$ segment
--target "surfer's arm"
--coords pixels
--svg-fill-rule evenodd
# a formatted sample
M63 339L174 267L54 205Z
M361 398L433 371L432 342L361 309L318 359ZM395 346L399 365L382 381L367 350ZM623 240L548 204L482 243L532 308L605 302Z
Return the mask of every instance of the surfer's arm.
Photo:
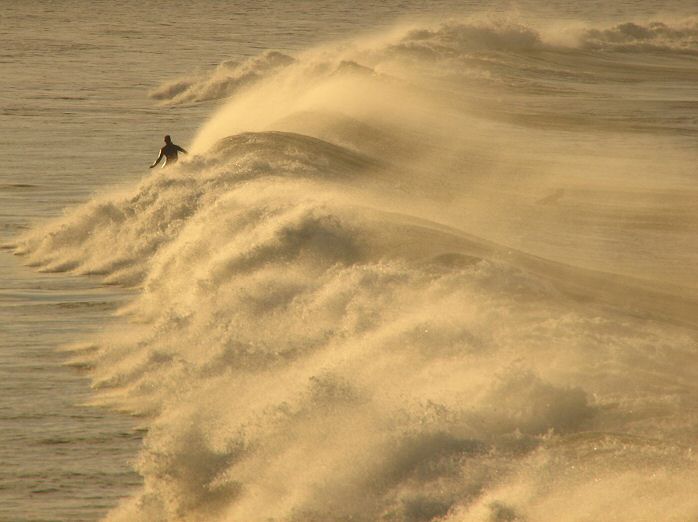
M156 160L155 161L149 168L154 168L160 161L164 156L163 150L161 149L159 154Z
M175 148L179 151L183 153L188 154L188 152L183 148L177 145L175 145Z

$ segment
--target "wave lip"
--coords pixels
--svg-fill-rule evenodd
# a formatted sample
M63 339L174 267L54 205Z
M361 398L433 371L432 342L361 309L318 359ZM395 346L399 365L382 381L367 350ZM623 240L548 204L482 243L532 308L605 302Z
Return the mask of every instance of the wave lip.
M170 104L176 104L214 100L230 96L272 74L276 73L295 62L293 58L283 53L275 51L270 51L242 62L226 61L218 65L214 72L205 77L180 79L166 83L151 91L150 96L154 99Z

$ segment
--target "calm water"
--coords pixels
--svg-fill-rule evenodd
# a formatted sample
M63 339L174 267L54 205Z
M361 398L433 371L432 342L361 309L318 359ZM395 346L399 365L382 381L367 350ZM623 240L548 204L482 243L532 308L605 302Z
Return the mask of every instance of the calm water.
M44 219L61 215L65 209L84 202L94 195L127 188L154 173L146 168L156 155L163 134L170 133L176 142L188 148L204 123L224 103L218 99L194 99L160 105L147 94L165 83L182 77L207 76L219 64L227 60L243 61L269 50L278 50L294 57L304 50L328 41L350 39L366 33L385 35L396 22L408 20L445 20L452 16L456 18L485 10L484 4L476 2L420 2L412 1L362 2L357 5L338 2L305 2L301 1L252 3L205 1L137 2L65 1L14 2L5 0L0 15L0 156L3 162L0 172L0 242L14 243L16 237ZM25 259L0 250L0 453L0 520L97 520L122 500L142 488L143 478L133 470L147 428L155 431L150 448L161 442L157 434L167 433L167 416L154 426L148 424L146 414L122 405L124 410L145 415L138 416L87 405L93 398L88 377L79 364L69 365L70 356L60 348L82 342L119 321L111 315L119 306L132 300L138 291L113 286L105 287L98 276L78 276L67 273L47 273L22 265ZM695 200L695 182L684 158L672 172L677 177L650 194L647 183L640 197L619 201L606 194L608 200L598 200L598 192L555 192L536 194L550 202L572 193L569 207L561 208L558 215L539 213L537 207L521 206L516 217L492 224L490 240L512 239L506 244L565 263L577 259L580 266L620 272L627 276L645 277L655 285L686 286L688 297L695 297L695 244L686 228L691 219L689 209ZM639 81L625 70L625 79L612 79L618 89L623 89L642 100L639 108L614 101L606 107L600 102L589 110L610 126L631 121L643 137L636 141L615 137L625 150L626 157L618 160L619 165L630 156L648 150L642 143L658 144L675 154L685 154L688 159L695 157L694 145L698 130L695 124L696 92L689 89L695 78L690 71L691 52L667 58L659 51L650 48L645 55L634 54L613 63L631 63L643 75L645 65L660 75L676 73L665 85L660 78L633 91L632 86ZM657 18L670 23L691 12L691 4L682 1L664 2L621 2L546 2L544 6L533 2L502 2L493 7L487 3L488 15L502 14L536 21L541 29L549 25L586 23L605 28L619 22ZM619 351L625 343L640 348L639 360L658 362L647 354L654 349L660 350L663 339L679 352L692 365L695 342L691 332L669 330L670 334L653 325L644 330L629 319L619 319L617 323L609 319L609 324L579 337L592 348L595 340L614 331L617 335L608 345ZM319 520L332 510L319 501L315 504L311 500L326 494L349 504L365 485L357 485L355 491L336 491L336 485L328 480L324 486L300 488L304 493L290 493L267 477L254 485L261 492L256 504L244 505L230 515L230 520L254 520L252 508L277 495L293 508L294 521L310 512ZM404 495L404 505L413 507L392 512L390 520L426 520L445 513L443 506L456 506L455 498L476 498L475 485L447 500L436 494L436 479L423 486L424 497L434 494L430 501L415 500L418 495L407 487L394 498ZM671 414L688 416L695 408L694 390L687 385L680 392L672 393L690 379L689 374L679 376L677 383L661 384L673 370L656 379L657 393L645 402L636 397L639 412L664 407ZM544 85L579 92L595 82L594 75L611 78L613 67L605 70L590 47L583 56L575 56L567 71ZM511 112L521 119L523 132L511 131L511 141L526 135L528 128L539 128L535 118L544 114L547 130L550 114L549 99L532 90L519 95L506 91L502 96L511 101ZM507 64L506 57L486 74L501 74L507 87L519 83L527 89L527 75L543 64L563 63L560 56L538 55L518 71L516 61ZM678 423L665 429L642 428L643 444L650 447L650 440L662 440L676 434L677 445L665 449L667 460L680 459L677 455L692 448L689 435L695 431ZM584 125L582 110L578 122L562 121L549 126L554 134L563 134L555 150L546 150L559 164L572 157L570 143L577 147L576 125ZM592 391L605 398L597 405L603 417L618 404L632 400L617 390L634 383L619 384L610 378ZM150 477L148 484L164 498L187 498L188 492L179 485L159 490L157 469L145 456L140 471ZM217 422L210 422L213 442L205 449L216 455L225 453L227 434L244 429L233 423L218 433ZM561 408L584 408L574 394L566 395L569 387L580 386L585 378L577 376L560 384L564 399ZM271 122L266 128L254 128L255 110L232 112L232 119L240 117L240 129L230 124L237 132L248 130L276 130ZM639 436L620 419L633 414L633 407L629 407L598 430L610 432L617 428L629 437ZM182 468L195 477L206 475L212 465L203 449L201 468L181 460L174 469ZM569 236L569 229L582 230L592 247L588 255L574 249ZM311 478L284 468L276 463L268 473L286 474L301 483L326 480L320 471ZM506 507L492 508L499 500L494 496L489 505L482 501L491 520L515 520ZM659 251L648 248L672 235L685 248ZM619 242L617 230L605 230L618 217L628 220L620 232L633 235L627 244ZM490 467L479 461L477 473L483 476L509 473L504 464ZM196 511L197 496L193 501L156 515L173 519L175 513ZM476 507L473 512L451 507L452 520L480 520ZM650 96L643 90L662 94L657 103L683 103L687 105L647 109ZM386 443L380 436L361 434L367 440L365 454ZM577 152L581 157L599 142L580 138ZM453 225L471 217L454 212L443 218L443 224ZM295 457L304 447L280 444L289 455L287 461L296 464ZM283 508L265 513L265 517L281 520L291 519ZM523 385L523 396L529 388L539 386L543 404L549 388L536 382ZM341 394L341 384L313 381L319 388L338 386L330 395ZM589 89L601 100L608 85L600 83ZM659 117L658 114L693 114L687 121ZM453 449L463 443L443 435L442 446ZM599 311L584 316L575 327L598 320ZM429 473L426 468L409 475L416 485ZM256 422L252 417L272 407L262 403L248 419L248 428ZM326 453L327 461L345 470L347 463ZM221 426L229 421L212 405L210 409L212 418L220 419ZM439 88L452 89L453 79L444 73ZM623 337L614 330L616 323L636 333ZM440 426L423 437L438 437L450 430ZM382 513L377 506L381 501L371 497L373 504L364 513ZM381 470L377 475L399 474L400 463L393 463L392 471ZM289 337L300 345L302 334L290 327ZM638 469L629 465L617 472L626 478ZM361 516L347 509L337 509L337 517ZM259 445L274 444L268 441L282 435L259 436ZM346 112L357 121L361 120L362 112L347 107ZM448 491L453 476L443 472L443 488ZM358 150L379 156L374 143ZM503 110L492 121L511 123ZM282 130L304 130L306 123L295 123ZM158 398L156 408L171 409L167 400ZM522 227L517 220L527 219L540 226ZM661 164L654 153L646 152L647 161L656 161L660 170ZM254 467L273 460L270 455L249 465ZM480 218L480 222L472 221L474 228L488 226L487 219ZM599 443L607 449L620 443L606 440ZM234 342L266 343L250 337ZM692 471L681 468L680 474L690 480ZM244 165L249 157L241 154L236 165ZM689 322L684 312L677 315L679 323ZM514 506L516 498L527 496L512 493L508 497ZM575 446L569 452L597 451ZM622 510L612 511L618 520L624 519ZM225 516L214 510L200 516ZM491 126L483 127L483 135L495 132ZM431 395L426 392L420 399L429 404ZM410 296L396 292L394 299L404 299ZM224 314L210 304L216 318ZM647 449L648 461L659 457ZM264 105L249 104L263 113ZM185 404L200 404L187 396ZM576 489L570 495L583 495L583 489ZM277 377L293 382L288 373ZM421 452L418 448L405 451L411 455ZM588 495L601 496L589 486ZM500 403L499 390L491 401ZM638 413L637 425L643 424L642 413ZM562 451L546 458L562 458ZM571 307L562 314L572 315L575 307ZM320 334L308 344L320 343ZM167 351L163 340L158 353ZM539 335L531 325L530 337ZM204 502L215 504L214 500L203 496ZM94 234L100 234L100 225L95 225ZM130 511L124 511L123 520L128 520ZM641 370L652 373L651 364ZM468 423L486 422L480 417ZM371 465L367 463L363 469L369 474ZM148 234L149 230L144 226L139 233ZM200 319L203 323L214 324L213 320ZM368 52L364 56L368 62L373 59ZM56 250L56 259L66 252ZM43 268L51 267L51 262L43 262ZM216 480L224 481L224 475L216 475ZM301 143L293 146L302 148L310 145ZM437 345L442 338L429 339ZM231 321L230 329L241 326ZM511 432L525 433L526 427ZM589 469L599 464L590 460ZM362 320L370 324L369 313ZM373 379L365 376L363 385ZM531 149L528 154L535 156L537 151ZM415 288L423 281L417 277ZM591 375L594 365L586 367ZM510 384L516 394L518 385ZM655 467L653 473L666 471ZM570 356L571 364L580 363ZM539 457L527 454L531 461ZM227 455L227 464L235 459ZM528 162L523 168L534 169ZM368 344L376 340L361 339ZM370 422L363 417L358 423ZM448 44L449 34L442 38ZM559 520L573 519L563 515ZM294 321L284 316L281 321ZM380 294L372 302L379 303ZM406 431L420 429L410 426ZM392 154L381 159L391 160ZM491 365L486 371L496 371ZM534 435L542 435L532 428ZM344 369L348 376L353 371ZM504 141L499 146L508 147Z

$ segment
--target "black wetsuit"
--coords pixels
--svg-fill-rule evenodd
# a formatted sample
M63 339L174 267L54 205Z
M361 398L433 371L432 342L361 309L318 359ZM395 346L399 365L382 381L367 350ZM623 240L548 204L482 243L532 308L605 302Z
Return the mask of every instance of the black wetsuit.
M175 144L170 142L160 149L160 153L158 157L151 167L152 168L156 166L164 156L166 158L165 162L163 166L167 166L176 163L178 160L178 152L182 152L186 154L188 152L181 147Z

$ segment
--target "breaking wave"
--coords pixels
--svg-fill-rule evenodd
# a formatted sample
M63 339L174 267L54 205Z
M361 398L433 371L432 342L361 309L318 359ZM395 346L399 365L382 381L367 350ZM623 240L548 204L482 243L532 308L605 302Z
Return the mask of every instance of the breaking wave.
M488 79L495 77L479 61L490 62L494 59L503 59L502 54L512 53L521 56L540 52L603 51L672 53L695 55L698 51L698 21L691 17L675 22L652 21L646 22L626 22L603 28L583 26L579 24L561 25L541 30L519 21L482 17L463 22L452 22L432 27L410 26L397 38L382 41L379 47L364 48L361 58L379 68L399 59L413 59L417 61L455 61L459 63L458 72ZM229 97L297 63L295 58L277 51L270 51L243 61L225 61L210 73L166 82L151 92L151 97L169 104L198 102ZM348 64L364 67L354 62L332 63L337 57L336 51L332 53L316 53L311 61L305 54L303 66L319 70L338 71ZM354 54L363 45L353 41L349 47Z
M154 99L173 104L189 102L196 102L227 97L248 86L276 72L294 62L293 58L283 53L271 51L242 62L229 60L222 63L209 75L202 78L173 80L166 83L153 90L149 95Z
M556 51L536 30L520 25L472 22L409 29L291 57L271 53L241 65L223 65L212 77L163 86L154 96L174 103L233 96L200 131L190 158L147 178L131 191L102 195L19 238L15 249L42 270L103 275L107 283L136 286L141 293L122 310L123 325L74 350L74 363L91 369L98 403L143 416L148 429L137 465L144 488L108 515L110 520L354 521L683 520L698 516L698 501L692 491L698 468L693 450L698 421L692 399L696 392L696 296L681 292L667 280L683 272L636 254L661 241L650 226L674 227L665 251L680 237L685 194L673 196L670 215L656 201L656 171L641 158L642 140L630 151L555 114L561 103L573 113L616 80L608 75L583 94L576 58ZM614 41L615 29L587 33L587 39ZM579 154L604 142L606 158ZM617 71L599 56L597 75ZM506 53L526 53L530 60L516 65ZM535 114L519 105L522 94L539 109ZM550 125L567 133L562 139L547 132ZM634 121L625 120L615 131L626 133ZM633 178L633 193L622 191Z
M623 51L652 52L666 52L694 54L698 53L698 21L690 18L681 23L670 25L666 23L657 21L644 24L629 22L623 23L607 29L592 29L585 31L582 37L585 46L594 49L606 49Z

